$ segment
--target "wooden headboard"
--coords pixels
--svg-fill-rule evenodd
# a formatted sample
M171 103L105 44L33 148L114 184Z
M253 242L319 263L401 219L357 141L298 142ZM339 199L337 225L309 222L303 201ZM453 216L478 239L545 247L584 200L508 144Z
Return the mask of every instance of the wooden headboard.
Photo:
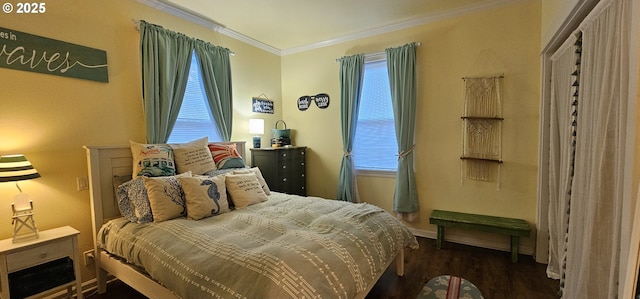
M92 223L94 243L95 245L95 238L103 223L114 218L121 217L119 209L114 194L113 180L114 176L119 176L130 175L132 172L132 153L129 145L122 145L118 146L84 146L87 156L92 217ZM246 162L245 141L237 142L211 142L215 144L235 144L238 151Z

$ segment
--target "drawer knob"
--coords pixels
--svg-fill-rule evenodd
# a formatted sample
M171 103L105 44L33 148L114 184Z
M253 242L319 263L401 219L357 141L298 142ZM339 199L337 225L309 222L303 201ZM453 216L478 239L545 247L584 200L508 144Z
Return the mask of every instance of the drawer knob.
M285 165L283 165L282 168L285 169L288 167Z
M286 157L288 155L285 153L281 156Z
M302 175L301 173L301 177L305 177L305 176L304 172Z
M283 178L283 182L286 182L288 180L285 178Z

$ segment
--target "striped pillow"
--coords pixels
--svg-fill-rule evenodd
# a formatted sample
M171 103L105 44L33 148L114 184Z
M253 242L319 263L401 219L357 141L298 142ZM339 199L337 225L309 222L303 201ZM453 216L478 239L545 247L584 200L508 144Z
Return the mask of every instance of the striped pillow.
M244 162L237 149L235 144L231 143L230 144L210 143L208 146L213 158L217 168L219 169L232 168L245 167Z

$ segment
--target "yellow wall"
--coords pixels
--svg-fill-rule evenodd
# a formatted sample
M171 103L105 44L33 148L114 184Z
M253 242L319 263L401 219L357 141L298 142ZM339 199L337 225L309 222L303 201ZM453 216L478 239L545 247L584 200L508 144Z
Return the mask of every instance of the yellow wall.
M233 77L234 113L233 140L250 140L247 118L265 118L263 145L267 145L271 128L277 119L284 119L292 130L294 144L309 146L307 181L310 195L334 198L337 186L337 176L342 150L340 134L338 68L336 58L357 53L370 53L415 41L423 42L418 49L419 101L417 109L416 152L416 172L420 202L420 222L408 225L431 235L435 228L427 224L429 212L436 208L523 218L534 224L536 213L536 195L539 95L540 1L523 1L485 12L478 12L409 29L282 57L277 56L134 1L126 0L98 1L58 0L46 2L47 12L41 15L2 14L1 27L105 50L108 58L109 84L0 68L0 154L24 153L42 174L42 178L21 183L22 188L34 198L37 226L42 230L69 224L80 230L80 251L90 250L92 245L88 191L76 191L76 178L88 175L83 145L126 144L130 139L143 142L145 137L140 90L139 34L134 28L133 19L142 19L231 49L236 54L231 60ZM496 72L504 73L504 132L502 190L497 192L495 183L460 182L461 115L463 102L461 77ZM367 177L359 177L359 190L364 200L390 210L395 179ZM11 237L9 202L17 191L12 183L0 184L0 194L5 207L0 209L0 238ZM296 109L297 97L327 92L332 97L329 108L322 110L314 106L303 112ZM263 94L275 101L275 115L251 113L251 98ZM497 240L506 247L504 240L499 236L454 231L454 235L475 239ZM91 266L83 269L83 281L95 277ZM535 237L533 233L522 245L531 248Z
M337 187L337 179L342 152L340 121L339 65L335 58L358 53L373 53L414 41L422 42L417 52L418 92L415 164L420 210L420 221L409 225L426 235L433 236L436 227L428 224L428 216L433 208L520 218L525 219L535 228L540 84L540 1L523 1L487 11L475 13L395 32L282 57L283 107L284 117L290 127L298 132L294 142L309 147L307 178L309 194L335 199ZM504 113L502 186L500 191L496 191L496 184L466 180L463 186L460 182L461 124L460 116L463 110L463 76L504 73ZM358 189L363 200L391 211L395 179L358 176ZM302 95L314 95L323 92L331 95L331 105L326 109L319 109L313 105L307 111L298 111L295 100ZM507 244L501 236L479 234L475 232L455 231L452 233L475 244L480 238L506 248ZM522 245L531 251L535 238L534 232L530 238L523 240Z
M91 1L58 0L46 2L47 13L40 15L1 14L0 23L1 27L100 49L107 51L109 83L104 83L0 68L0 154L24 153L41 174L41 178L19 184L34 200L36 225L42 230L70 224L81 232L79 239L81 252L92 248L89 199L88 191L76 191L76 177L87 176L86 157L82 145L128 144L128 140L144 141L145 132L142 113L139 50L139 34L135 29L133 19L142 19L230 49L236 54L231 60L233 79L234 110L233 139L251 141L248 131L248 118L269 116L267 122L273 122L281 117L280 57L266 52L131 0ZM12 232L10 203L17 190L12 183L0 183L0 239L9 238ZM251 98L263 93L276 102L276 113L272 115L251 113ZM83 281L95 277L91 266L83 269Z

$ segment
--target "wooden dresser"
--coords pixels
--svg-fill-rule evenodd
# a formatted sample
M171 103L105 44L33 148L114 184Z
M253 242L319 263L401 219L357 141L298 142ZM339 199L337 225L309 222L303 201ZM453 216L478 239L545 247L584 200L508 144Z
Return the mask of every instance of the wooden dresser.
M306 196L306 179L305 175L306 171L306 147L294 146L288 147L270 148L251 148L251 153L252 167L259 167L260 170L271 191Z

